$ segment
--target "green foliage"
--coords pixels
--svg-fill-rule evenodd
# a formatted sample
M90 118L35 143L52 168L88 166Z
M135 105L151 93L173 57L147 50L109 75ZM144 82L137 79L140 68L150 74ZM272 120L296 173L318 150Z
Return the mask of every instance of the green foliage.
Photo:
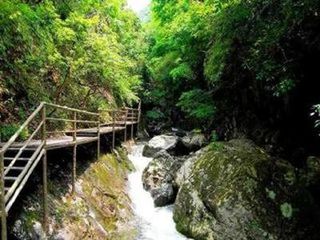
M130 10L126 9L123 0L105 1L94 0L76 1L55 1L51 0L34 3L18 0L2 0L0 4L0 79L1 83L0 90L6 89L9 94L0 96L5 105L8 99L13 99L14 102L24 102L26 108L31 105L35 106L42 100L71 106L96 110L100 107L112 104L131 104L137 100L137 95L140 85L144 56L144 37L139 19ZM10 112L14 118L19 109L11 108Z
M158 121L163 120L165 116L164 115L160 110L153 109L155 110L147 111L146 114L146 118L150 121Z
M219 138L217 133L214 129L211 133L211 140L210 138L211 142L215 142L218 141Z
M2 124L0 128L0 137L1 141L6 141L10 139L10 137L11 137L17 132L20 127L20 125L16 124ZM21 133L19 137L20 140L26 140L28 138L29 134L28 130L26 129L24 129Z
M290 203L284 202L286 203L281 204L280 209L283 217L288 218L288 219L292 218L293 212L293 211L292 207Z
M268 190L270 189L266 188L266 191L268 198L272 199L270 200L275 200L276 196L276 193L272 190Z
M318 38L316 33L318 21L319 1L315 0L297 0L274 1L256 0L250 1L242 0L172 1L152 0L152 19L147 28L150 36L149 40L150 46L147 63L148 73L146 94L160 89L165 99L159 104L158 99L154 99L153 104L158 107L178 106L185 112L189 118L204 119L224 118L218 114L225 114L234 108L229 102L236 104L237 99L243 99L244 94L238 92L243 91L255 96L254 100L263 101L257 97L265 97L274 101L283 100L298 87L304 77L300 70L299 62L303 57L304 52L309 51L308 43L317 51ZM204 105L195 98L191 102L194 92L198 89L212 93L211 101Z
M198 120L205 121L212 118L215 112L215 108L212 100L211 99L210 94L199 89L195 89L187 92L182 93L182 94L177 104L189 117L194 118Z

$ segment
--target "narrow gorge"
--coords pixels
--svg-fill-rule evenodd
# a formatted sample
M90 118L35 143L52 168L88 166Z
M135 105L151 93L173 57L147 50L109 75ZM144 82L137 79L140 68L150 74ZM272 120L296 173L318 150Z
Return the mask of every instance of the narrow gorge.
M320 0L103 0L0 0L0 194L1 240L105 240L318 240L320 235L320 101L318 74L320 54Z

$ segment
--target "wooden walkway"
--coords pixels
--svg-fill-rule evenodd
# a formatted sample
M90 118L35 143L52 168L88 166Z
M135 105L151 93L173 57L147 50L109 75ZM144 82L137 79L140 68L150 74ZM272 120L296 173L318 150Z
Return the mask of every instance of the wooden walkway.
M7 240L7 224L6 219L10 209L13 205L34 170L40 161L42 161L43 181L43 226L46 231L47 227L48 208L47 203L47 151L55 149L61 149L69 147L73 147L72 188L74 194L76 175L77 147L80 145L95 142L97 142L97 159L100 154L100 140L102 135L112 134L112 143L111 147L115 148L115 137L117 132L123 132L124 141L126 142L129 128L132 139L134 136L134 128L138 129L141 113L141 103L137 109L129 108L125 108L117 110L101 110L97 113L90 112L43 102L38 107L21 126L17 132L5 143L0 143L0 182L1 238L3 240ZM30 132L27 140L19 141L21 135L27 128Z

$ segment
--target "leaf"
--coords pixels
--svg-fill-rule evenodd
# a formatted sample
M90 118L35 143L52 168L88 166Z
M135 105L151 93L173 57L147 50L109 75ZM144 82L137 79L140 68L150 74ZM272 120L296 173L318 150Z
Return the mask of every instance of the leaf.
M280 209L283 217L290 219L291 219L293 214L293 210L291 204L286 202L284 203L280 206Z

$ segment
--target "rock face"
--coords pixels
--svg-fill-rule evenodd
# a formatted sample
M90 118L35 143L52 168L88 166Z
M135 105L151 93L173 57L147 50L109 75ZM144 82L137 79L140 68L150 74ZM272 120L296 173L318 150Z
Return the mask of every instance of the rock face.
M245 240L254 239L258 240L267 239L317 239L317 227L319 230L319 210L312 202L311 197L299 182L299 178L294 167L287 162L279 159L273 159L261 149L247 140L233 140L226 143L216 143L207 147L199 157L185 162L184 166L188 174L183 178L181 172L183 167L179 170L176 179L180 188L175 202L174 213L174 219L177 225L177 229L184 234L195 239L221 240L230 239ZM304 213L311 218L303 218Z
M182 163L181 167L180 167L177 172L176 170L174 182L176 188L179 189L186 180L190 177L194 163L208 150L208 147L204 148L203 148L194 153L184 157L187 159Z
M165 135L160 135L152 138L145 146L143 150L143 155L146 157L154 157L156 153L161 152L159 151L163 150L169 151L175 148L178 142L178 138L177 136Z
M177 191L174 187L173 183L175 174L182 164L185 159L174 157L172 156L165 151L160 151L155 157L148 165L144 171L142 176L144 188L151 193L154 200L155 206L164 206L173 203L175 199Z
M8 228L10 235L10 239L21 239L25 240L44 239L66 240L91 239L97 240L112 239L126 239L130 240L136 238L136 227L131 223L132 215L131 202L126 192L127 186L127 173L134 168L126 155L126 150L119 149L112 154L101 155L99 159L87 165L79 164L79 168L83 167L83 172L80 170L76 184L75 194L71 194L71 187L68 191L71 182L70 175L70 166L63 168L55 167L57 163L53 161L50 169L58 172L49 171L52 189L49 192L50 207L55 211L55 214L49 214L48 225L48 230L46 237L39 221L41 221L41 197L42 187L34 184L38 191L29 193L23 197L23 210L16 213L17 217L10 215L15 218L11 220L14 224L8 224ZM60 160L59 164L63 165L69 163L69 153L64 160L59 153ZM31 184L38 181L30 178Z

